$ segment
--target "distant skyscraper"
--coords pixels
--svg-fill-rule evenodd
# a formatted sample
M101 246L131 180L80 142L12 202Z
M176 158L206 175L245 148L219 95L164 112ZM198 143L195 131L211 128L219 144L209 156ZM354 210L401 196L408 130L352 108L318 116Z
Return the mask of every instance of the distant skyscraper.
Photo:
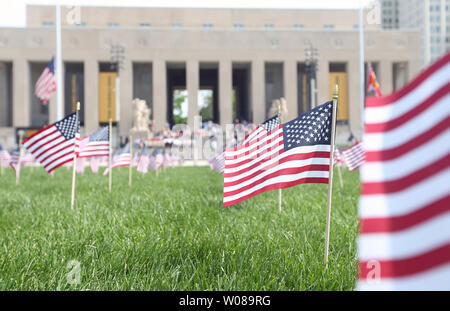
M450 12L449 10L450 0L381 0L383 28L388 29L396 28L405 29L416 29L420 31L421 37L421 51L422 65L424 66L440 57L450 49Z

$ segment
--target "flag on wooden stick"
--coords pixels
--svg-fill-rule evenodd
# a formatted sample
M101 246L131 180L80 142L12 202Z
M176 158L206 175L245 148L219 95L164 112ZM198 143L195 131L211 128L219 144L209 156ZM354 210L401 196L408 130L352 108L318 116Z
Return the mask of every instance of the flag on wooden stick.
M147 147L144 146L142 151L139 157L138 156L137 171L142 173L145 174L149 171L148 170L150 162L150 158L148 154Z
M23 141L23 145L33 156L46 170L49 173L62 165L73 161L74 152L78 149L76 142L76 136L79 137L80 129L80 124L78 119L76 113L72 113L61 120L42 129Z
M89 136L81 139L80 144L80 150L78 156L80 158L100 157L105 156L109 156L109 126L106 126Z
M131 163L130 142L128 142L118 155L113 157L112 169L113 168L125 166L129 166L132 164ZM104 177L108 173L110 168L108 166L103 173Z
M244 145L234 148L227 148L225 154L224 185L224 195L223 206L229 206L250 198L265 191L290 187L304 183L328 183L329 172L332 110L332 102L327 102L289 122L272 127L270 122L257 128L258 134L250 134Z
M392 95L380 98L369 98L366 104L364 146L366 154L366 162L361 168L362 191L359 204L360 230L358 241L358 252L360 272L357 286L358 290L450 290L450 156L450 52L422 73L412 82L402 89Z
M357 141L354 145L344 150L341 155L343 163L345 163L345 166L349 168L350 171L352 171L359 167L364 163L365 159L365 153L363 149L363 143Z

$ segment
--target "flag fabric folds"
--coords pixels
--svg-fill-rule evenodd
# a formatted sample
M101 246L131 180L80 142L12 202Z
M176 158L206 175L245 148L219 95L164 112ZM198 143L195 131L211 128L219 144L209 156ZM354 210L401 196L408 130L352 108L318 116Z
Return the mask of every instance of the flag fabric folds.
M252 132L243 145L235 148L227 148L225 152L224 187L224 193L223 206L229 206L237 203L269 190L285 188L304 183L328 183L329 171L332 110L332 102L327 102L285 124L272 126L272 122L259 126L255 131L259 131L255 136Z
M78 156L79 158L100 157L105 156L109 156L109 126L106 126L89 136L80 140L80 150Z
M0 147L0 165L4 167L8 167L10 164L11 157L10 153L6 150L2 149L1 145Z
M366 162L361 168L362 191L359 204L360 230L358 241L358 252L360 273L357 288L361 290L450 290L450 148L450 54L447 55L427 69L408 85L392 95L380 98L369 98L366 104L364 146L366 154Z
M352 171L359 167L364 163L365 159L365 153L363 149L363 143L357 141L354 145L349 148L345 149L342 153L342 160L349 169L351 171Z
M79 137L80 129L79 119L77 117L77 113L75 112L67 116L63 119L42 129L23 141L23 145L27 151L31 153L35 159L37 161L50 173L60 166L72 161L75 153L77 150L76 138Z
M138 159L137 167L137 171L141 172L144 174L148 172L148 170L150 162L150 158L148 154L147 149L145 146Z
M381 91L380 86L377 80L376 75L370 63L368 63L368 84L367 91L374 94L378 97L380 97L382 96L382 92Z
M46 67L36 83L35 88L35 94L38 98L42 100L43 104L47 104L52 95L56 90L56 83L55 68L54 57Z

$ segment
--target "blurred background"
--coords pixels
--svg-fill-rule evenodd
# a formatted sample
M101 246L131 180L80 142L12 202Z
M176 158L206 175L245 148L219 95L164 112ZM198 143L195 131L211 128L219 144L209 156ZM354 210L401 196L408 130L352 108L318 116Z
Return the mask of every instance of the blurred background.
M18 130L25 130L27 135L75 110L77 100L81 102L82 135L92 133L112 119L116 136L127 135L134 124L134 99L143 99L149 109L148 120L150 132L156 133L182 122L194 127L194 118L199 115L209 124L260 123L269 117L273 101L284 97L286 104L286 121L330 99L335 83L340 86L337 138L338 144L362 135L361 106L361 85L366 89L368 64L372 66L384 96L403 87L428 64L449 50L449 0L313 1L49 1L14 1L0 3L0 144L11 146L16 143ZM35 95L35 84L51 60L58 55L58 24L60 28L61 82L47 105ZM360 39L362 34L364 71L361 71ZM60 5L60 25L57 19L57 5ZM363 96L374 96L365 90ZM363 6L362 23L359 18Z

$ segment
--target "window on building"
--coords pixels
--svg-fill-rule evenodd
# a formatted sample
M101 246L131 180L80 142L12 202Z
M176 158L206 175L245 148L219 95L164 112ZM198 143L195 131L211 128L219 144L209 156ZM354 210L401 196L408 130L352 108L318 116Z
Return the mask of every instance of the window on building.
M203 29L213 29L213 24L203 24Z
M151 24L147 23L142 23L138 26L140 26L140 28L150 28L151 26Z
M265 24L264 27L264 29L274 29L274 27L275 29L274 24Z
M12 63L4 62L0 62L0 127L8 127L12 126Z
M304 25L302 24L295 24L294 27L294 29L299 30L300 29L304 29Z
M54 25L54 23L49 21L45 21L41 24L45 27L53 27Z
M324 27L324 29L334 29L335 26L332 24L325 24Z
M175 29L179 29L182 28L182 24L176 23L175 23L171 25L171 28Z
M119 24L117 23L108 23L108 27L111 28L118 28L119 26Z
M244 25L242 24L234 24L233 27L235 29L243 29L244 27Z

